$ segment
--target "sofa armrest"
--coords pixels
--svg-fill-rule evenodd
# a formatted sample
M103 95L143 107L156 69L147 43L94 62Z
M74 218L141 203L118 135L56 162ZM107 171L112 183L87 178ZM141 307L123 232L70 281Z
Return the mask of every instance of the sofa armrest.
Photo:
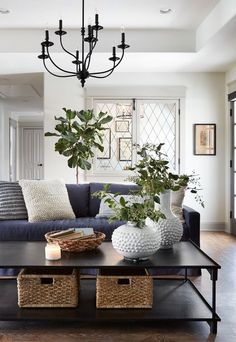
M183 206L183 214L188 232L189 234L189 238L195 243L199 246L200 246L200 213L191 208L187 206Z

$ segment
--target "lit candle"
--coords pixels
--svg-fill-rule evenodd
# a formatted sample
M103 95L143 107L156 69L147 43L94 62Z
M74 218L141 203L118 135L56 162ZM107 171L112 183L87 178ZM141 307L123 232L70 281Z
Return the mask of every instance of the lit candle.
M57 260L61 258L61 250L59 245L57 244L59 243L48 243L45 248L45 258L48 260Z

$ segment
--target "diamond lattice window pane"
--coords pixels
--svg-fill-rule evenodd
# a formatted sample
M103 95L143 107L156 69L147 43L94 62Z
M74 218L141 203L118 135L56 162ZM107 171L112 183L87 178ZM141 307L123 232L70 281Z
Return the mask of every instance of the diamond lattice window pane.
M154 144L165 143L163 148L163 152L167 155L170 162L173 170L176 170L176 118L177 106L176 101L170 102L157 101L149 102L140 104L140 146L148 142Z
M132 107L131 103L119 103L106 101L102 102L96 102L95 111L97 115L100 111L105 112L113 117L113 120L107 124L106 129L104 132L104 142L103 140L104 151L97 153L96 163L95 167L96 171L111 172L121 172L127 169L132 166L132 155L133 151L132 146L132 117L131 113Z
M104 152L97 152L97 157L95 161L95 172L121 172L127 170L135 161L137 156L134 147L138 143L142 145L147 142L157 144L164 143L163 152L167 155L171 165L172 170L177 171L177 139L176 135L177 127L177 116L178 100L149 100L145 101L139 100L136 101L136 112L133 111L133 106L131 101L121 100L97 100L95 103L95 113L97 114L101 111L106 112L114 118L107 126L104 132Z

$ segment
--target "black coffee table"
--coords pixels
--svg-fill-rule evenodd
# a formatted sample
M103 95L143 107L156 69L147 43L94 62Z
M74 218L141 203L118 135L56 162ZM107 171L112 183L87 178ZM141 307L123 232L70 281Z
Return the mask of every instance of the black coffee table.
M172 278L162 278L154 279L153 309L96 309L96 301L95 280L81 280L79 303L78 308L57 308L49 309L29 308L19 308L17 304L17 288L15 279L0 279L0 320L4 321L19 320L28 320L97 321L121 321L125 320L148 321L206 321L210 326L212 333L217 333L217 323L220 319L216 312L216 285L218 270L220 266L193 243L189 241L176 243L172 250L160 250L148 260L137 263L131 263L124 260L113 248L111 242L105 242L97 249L93 251L75 254L64 252L60 261L49 261L45 259L44 248L45 242L0 242L0 268L59 267L98 268L141 268L166 269L173 268L185 270L185 276L180 279ZM209 272L212 285L212 301L211 306L206 300L188 277L188 268L197 268L205 269Z

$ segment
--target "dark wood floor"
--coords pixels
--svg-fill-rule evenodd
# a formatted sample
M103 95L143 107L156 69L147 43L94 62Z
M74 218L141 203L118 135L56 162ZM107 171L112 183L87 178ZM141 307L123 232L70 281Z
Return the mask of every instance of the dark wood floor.
M77 341L90 342L90 341L121 342L125 341L132 342L190 342L236 342L236 238L224 233L201 232L201 243L202 249L206 252L222 266L222 268L219 273L219 278L217 286L217 311L223 321L218 324L218 333L216 336L209 333L209 327L206 322L201 322L170 324L137 324L133 323L121 324L104 324L100 325L94 324L45 324L28 322L24 323L0 322L0 342L36 342L40 341L51 342L73 342ZM210 294L211 286L208 273L204 270L202 276L195 279L195 282L205 296L210 299Z

